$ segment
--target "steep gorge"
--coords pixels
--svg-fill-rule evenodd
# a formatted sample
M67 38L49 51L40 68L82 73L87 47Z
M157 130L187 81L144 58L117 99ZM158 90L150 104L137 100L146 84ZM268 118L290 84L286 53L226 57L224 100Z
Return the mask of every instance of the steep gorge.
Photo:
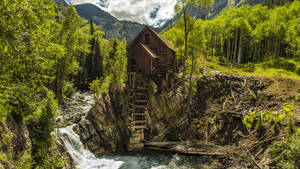
M148 103L147 122L147 127L145 133L145 142L152 142L181 141L188 140L201 140L206 144L213 144L221 150L224 155L219 162L227 166L239 166L246 161L247 166L254 166L254 164L248 155L246 150L249 149L256 144L256 137L246 129L242 122L243 117L250 111L260 112L273 111L280 111L284 103L288 103L300 92L300 81L294 79L278 78L250 77L218 74L213 76L205 76L199 79L197 85L197 93L193 100L193 111L191 114L192 119L188 120L187 115L184 110L184 102L185 94L183 94L182 81L174 79L168 87L164 81L161 85L157 85L154 81L150 80L151 87L148 90L150 98ZM128 126L129 117L128 112L128 100L125 86L117 86L108 93L97 100L95 105L88 114L86 118L83 118L75 128L85 146L97 155L100 155L127 151L130 139L130 130ZM254 149L253 152L261 151L259 159L265 157L268 153L262 144L261 149ZM296 124L299 125L299 110L296 108L294 113ZM267 158L261 165L269 165L271 159ZM299 106L299 101L296 101L295 106ZM237 155L232 151L241 152ZM269 140L266 145L272 143Z

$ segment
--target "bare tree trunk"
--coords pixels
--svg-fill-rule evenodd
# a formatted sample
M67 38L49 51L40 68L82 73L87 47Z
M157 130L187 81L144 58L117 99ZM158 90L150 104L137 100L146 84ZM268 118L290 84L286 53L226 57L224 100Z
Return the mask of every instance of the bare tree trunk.
M184 63L183 68L183 72L184 88L183 86L184 90L185 92L186 90L185 79L186 69L186 65L187 67L186 63L188 59L187 51L188 49L188 35L187 24L186 19L187 21L186 14L186 10L185 6L183 10L184 20L184 30L185 38L184 36L185 40L184 55Z
M242 46L243 36L243 32L244 31L240 30L240 39L239 44L238 59L238 65L241 64L242 56Z
M238 30L236 30L235 41L234 54L233 63L235 64L236 63L237 55L237 48L238 34Z
M276 56L277 58L280 57L280 41L278 37L277 40L277 45Z
M227 44L228 42L227 47L227 51L226 62L228 65L228 63L230 59L230 56L231 52L230 54L231 46L231 41L229 37L228 38L227 42L228 40Z
M192 50L192 57L191 72L189 78L189 89L187 103L188 119L188 124L192 123L191 122L191 109L192 93L193 88L192 79L193 75L195 66L194 63L194 54Z

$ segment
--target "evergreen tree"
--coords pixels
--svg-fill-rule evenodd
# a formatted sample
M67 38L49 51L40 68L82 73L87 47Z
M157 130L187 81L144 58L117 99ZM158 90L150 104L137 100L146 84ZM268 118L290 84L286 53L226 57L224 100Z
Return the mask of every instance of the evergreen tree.
M96 76L95 75L94 69L95 65L94 66L95 48L96 44L95 33L95 25L92 18L90 20L90 37L91 35L90 44L90 52L86 58L86 67L85 65L87 72L87 79L88 83L95 79Z
M95 63L94 65L95 79L98 78L98 79L102 77L103 75L103 56L102 56L100 51L100 47L99 40L101 39L97 39L95 44L94 55L94 63Z
M61 22L62 26L59 35L58 40L58 44L59 44L63 47L65 52L63 56L56 60L56 96L60 104L62 104L64 99L63 98L63 89L68 76L74 73L78 70L78 63L75 56L78 52L77 47L78 45L82 45L84 44L78 44L80 43L79 39L81 38L77 36L76 35L76 31L80 31L81 25L82 27L85 23L78 15L75 8L71 5L70 5L62 11L62 18ZM88 49L82 49L86 51Z

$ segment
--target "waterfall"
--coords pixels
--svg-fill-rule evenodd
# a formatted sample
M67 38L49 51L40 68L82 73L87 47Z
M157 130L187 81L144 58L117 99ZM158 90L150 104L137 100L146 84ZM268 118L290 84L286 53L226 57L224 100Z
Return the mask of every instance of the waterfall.
M83 144L81 143L79 135L76 134L73 130L73 125L65 128L63 128L57 129L57 134L60 136L64 143L68 152L70 155L76 167L76 168L81 169L117 169L124 163L121 161L116 161L112 159L100 158L96 158L94 154L92 154L89 150L85 149L84 148Z
M154 153L150 153L146 152L142 153L130 153L119 155L113 155L100 157L96 157L93 153L88 150L84 148L83 144L80 139L79 135L73 131L74 124L63 128L56 128L53 134L61 138L64 143L65 147L77 169L184 169L199 168L203 168L203 162L199 162L199 158L195 159L188 157L178 155ZM73 97L70 103L71 105L68 109L64 110L64 114L70 113L74 114L75 113L82 112L87 113L91 108L94 104L93 98L90 94L86 93L81 93L77 92Z
M80 140L79 135L73 131L74 124L64 128L59 128L55 130L54 134L62 139L69 154L73 162L78 169L118 169L124 162L111 159L101 158L96 158L95 155L88 150L84 148L83 144ZM71 106L66 110L64 110L64 114L69 113L75 113L82 112L87 113L91 108L94 104L94 100L91 94L85 93L76 92L73 96L70 102Z

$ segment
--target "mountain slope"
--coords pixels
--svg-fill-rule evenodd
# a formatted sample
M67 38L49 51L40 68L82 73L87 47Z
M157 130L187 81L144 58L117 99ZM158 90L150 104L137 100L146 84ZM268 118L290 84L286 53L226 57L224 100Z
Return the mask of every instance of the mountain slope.
M208 14L206 13L208 16L208 19L212 19L219 15L223 10L229 10L233 8L238 7L245 4L254 5L261 4L269 0L214 0L214 4L212 8ZM159 30L163 32L174 26L180 15L176 15L171 19L161 26ZM187 10L190 15L196 17L198 14L200 9L197 7L188 6Z
M125 21L120 21L108 13L102 10L96 6L92 4L82 4L78 5L74 5L79 15L80 16L85 19L90 20L92 17L96 25L102 25L103 30L105 33L105 37L108 38L116 38L120 39L125 38L129 40L133 39L144 26L144 25L135 22Z

